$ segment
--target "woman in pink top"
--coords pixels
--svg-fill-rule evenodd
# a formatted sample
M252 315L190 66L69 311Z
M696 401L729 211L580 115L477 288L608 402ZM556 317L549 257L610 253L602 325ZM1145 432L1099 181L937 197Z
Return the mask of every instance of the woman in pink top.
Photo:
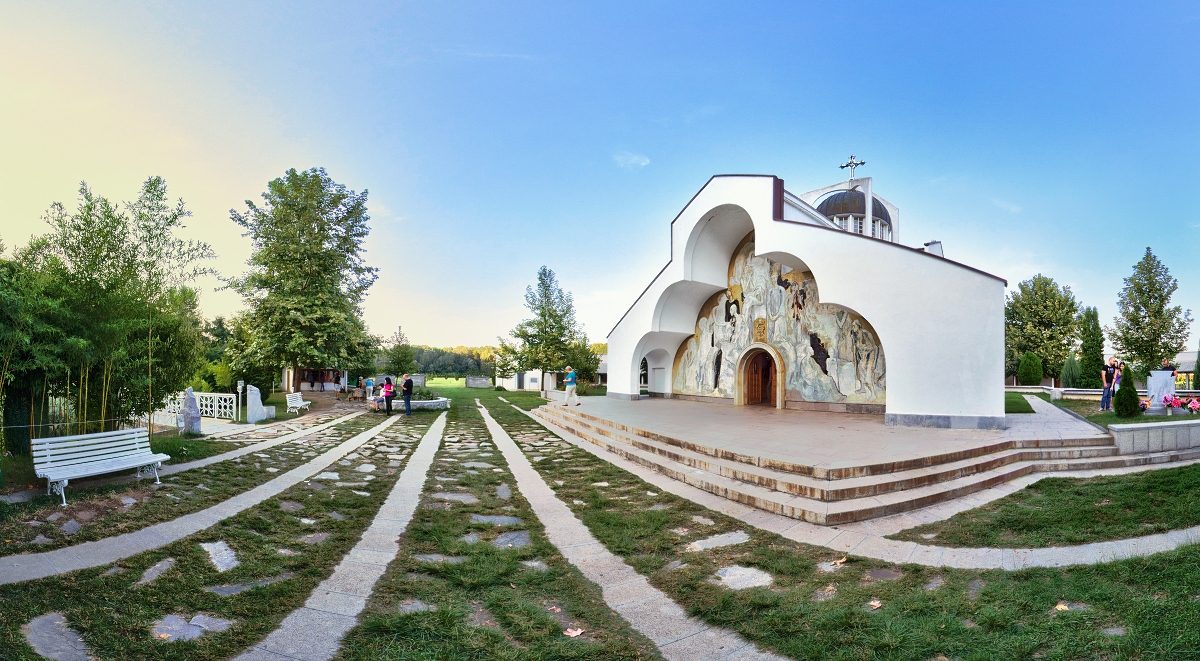
M386 405L386 416L390 416L392 409L392 401L395 395L391 377L385 378L385 383L382 387L382 392Z

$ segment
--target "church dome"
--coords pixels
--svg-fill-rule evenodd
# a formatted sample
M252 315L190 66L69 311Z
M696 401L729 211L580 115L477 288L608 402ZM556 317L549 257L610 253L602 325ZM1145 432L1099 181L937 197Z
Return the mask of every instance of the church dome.
M865 194L858 190L849 190L847 191L837 191L824 198L817 207L818 211L828 218L832 219L836 216L853 215L860 217L865 216ZM891 221L890 215L887 209L878 197L873 196L872 214L875 219L880 220L890 225Z

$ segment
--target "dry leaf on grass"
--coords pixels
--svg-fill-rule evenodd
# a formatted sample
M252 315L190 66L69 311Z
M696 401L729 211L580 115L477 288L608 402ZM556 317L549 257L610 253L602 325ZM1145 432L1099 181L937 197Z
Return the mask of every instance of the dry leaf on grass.
M871 610L875 610L881 608L882 602L878 599L874 599L867 603Z
M582 634L584 631L581 629L570 628L563 631L564 634L569 637L576 637Z
M552 605L547 607L547 610L557 613L563 612L561 608L557 606Z
M830 565L834 567L839 567L843 565L847 560L847 556L843 556L841 559L830 562Z
M1063 603L1058 603L1054 608L1054 610L1059 611L1068 611L1070 607Z

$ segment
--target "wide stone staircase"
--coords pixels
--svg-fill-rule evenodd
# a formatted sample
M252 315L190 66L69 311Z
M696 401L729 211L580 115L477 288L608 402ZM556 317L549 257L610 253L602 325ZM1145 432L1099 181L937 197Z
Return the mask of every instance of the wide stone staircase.
M971 494L1037 471L1051 472L1107 469L1200 459L1200 449L1120 455L1110 436L1091 435L1079 438L1006 440L965 451L918 457L906 461L828 468L741 454L619 424L581 411L549 404L530 412L547 424L622 457L708 492L774 513L822 525L834 525L895 514Z

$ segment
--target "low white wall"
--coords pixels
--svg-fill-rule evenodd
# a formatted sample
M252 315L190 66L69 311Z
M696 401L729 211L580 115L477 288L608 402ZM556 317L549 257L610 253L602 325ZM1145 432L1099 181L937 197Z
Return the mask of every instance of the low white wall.
M1181 450L1200 448L1200 413L1181 416L1182 420L1145 423L1118 424L1108 425L1121 454L1127 454Z

